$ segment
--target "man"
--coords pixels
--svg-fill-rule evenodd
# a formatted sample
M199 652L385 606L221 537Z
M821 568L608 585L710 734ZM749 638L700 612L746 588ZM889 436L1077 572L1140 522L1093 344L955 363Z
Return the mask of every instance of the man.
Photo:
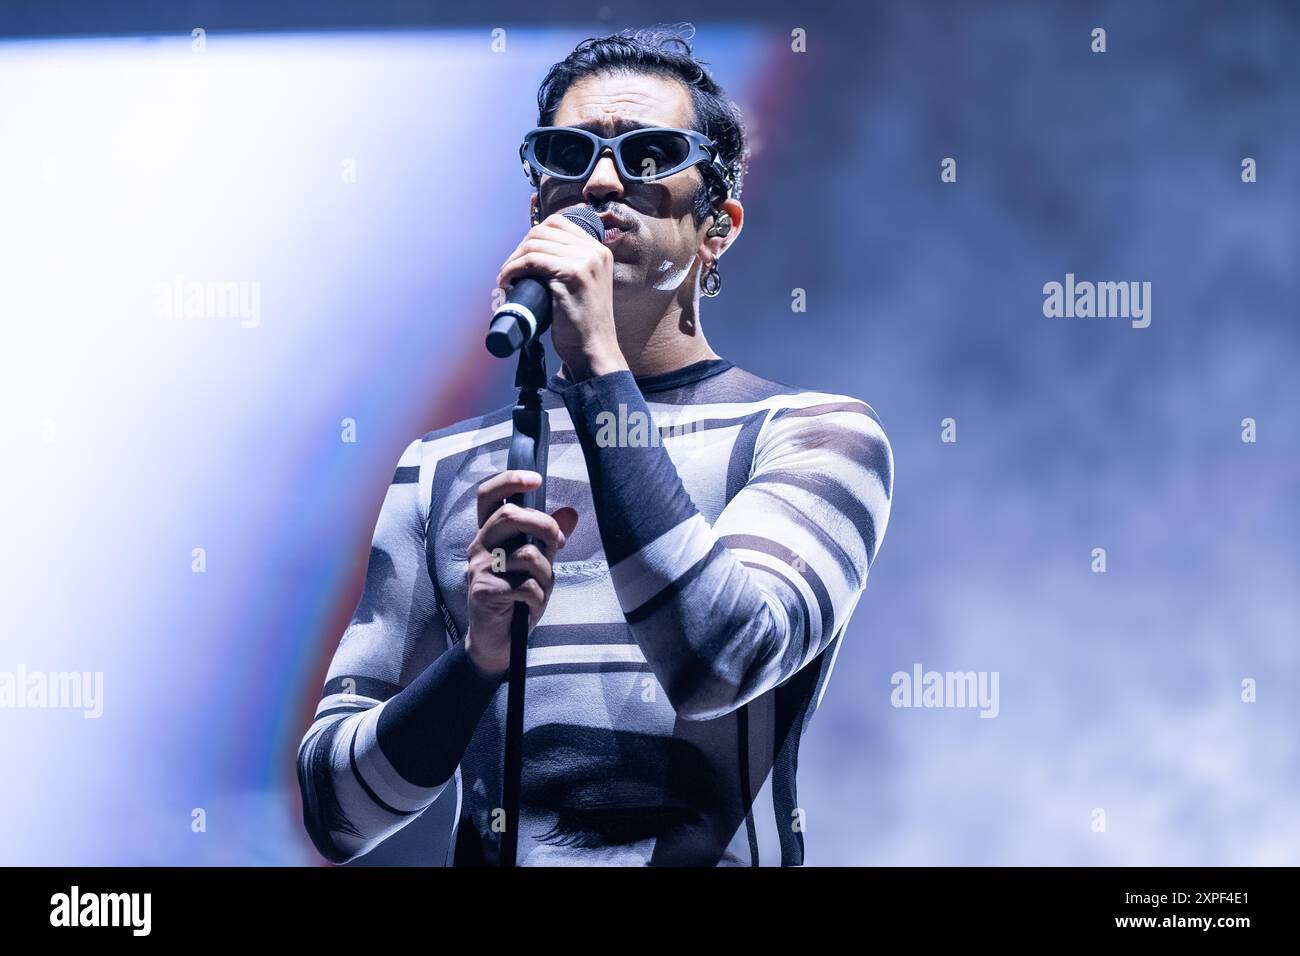
M535 185L532 228L500 270L501 289L525 274L546 280L553 297L552 345L564 363L544 394L551 428L546 513L502 502L539 481L535 473L504 470L512 427L509 406L415 439L402 455L378 519L363 596L331 664L322 700L297 756L306 826L320 852L335 863L357 858L414 818L454 781L458 795L453 865L497 863L510 618L516 600L530 607L519 864L802 865L805 819L796 797L795 768L800 737L824 691L842 637L886 528L892 494L892 451L875 413L857 398L787 387L752 375L714 353L699 326L699 293L717 294L719 259L741 232L744 211L737 198L746 158L741 118L681 38L647 31L584 42L549 73L539 93L540 123L522 149ZM583 205L600 214L607 228L602 245L559 213ZM501 544L522 532L541 542L505 555Z

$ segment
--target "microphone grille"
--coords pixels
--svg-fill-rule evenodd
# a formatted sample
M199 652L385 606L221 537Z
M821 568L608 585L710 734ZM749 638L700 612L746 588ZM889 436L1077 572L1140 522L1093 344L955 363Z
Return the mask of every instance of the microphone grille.
M599 216L587 207L581 207L563 213L564 217L581 227L598 242L603 242L604 236L604 225Z

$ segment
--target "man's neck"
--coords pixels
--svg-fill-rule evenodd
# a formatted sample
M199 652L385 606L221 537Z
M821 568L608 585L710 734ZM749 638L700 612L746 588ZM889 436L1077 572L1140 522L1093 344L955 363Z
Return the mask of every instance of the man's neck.
M666 311L660 312L658 318L646 323L638 322L634 310L616 310L615 318L619 334L619 345L629 369L636 378L668 373L706 359L721 358L711 348L700 329L693 302L688 302L684 308L674 301ZM559 376L569 382L575 378L567 365L562 363ZM638 329L648 329L648 334L636 335Z

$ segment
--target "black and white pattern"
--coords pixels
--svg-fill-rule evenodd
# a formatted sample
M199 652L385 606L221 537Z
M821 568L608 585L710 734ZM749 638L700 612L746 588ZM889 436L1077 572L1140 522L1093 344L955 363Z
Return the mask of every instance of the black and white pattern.
M802 865L804 836L795 783L799 740L826 688L846 625L861 595L888 523L893 483L892 450L875 412L859 399L783 386L757 377L724 359L710 359L667 374L637 378L623 371L573 384L553 375L545 400L551 424L546 510L570 504L581 518L555 566L556 584L547 610L530 637L519 860L523 865L587 863L726 865ZM306 822L318 847L333 861L354 858L406 824L450 785L458 789L458 824L450 863L495 863L505 707L505 684L483 686L451 634L465 633L467 549L477 530L475 500L478 484L505 469L511 430L509 407L426 435L405 449L378 519L363 597L333 659L320 705L298 753ZM387 728L385 708L412 706L402 689L422 680L429 739L402 741ZM651 416L660 438L637 445L601 442L599 429L610 417L635 423L638 413Z

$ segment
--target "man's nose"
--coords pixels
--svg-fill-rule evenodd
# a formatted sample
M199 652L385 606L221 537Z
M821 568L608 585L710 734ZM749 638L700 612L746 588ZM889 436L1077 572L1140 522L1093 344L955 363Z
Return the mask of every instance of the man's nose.
M583 187L583 200L589 204L597 205L612 198L618 198L623 195L624 187L614 161L612 150L606 149L604 153L599 157L595 167Z

